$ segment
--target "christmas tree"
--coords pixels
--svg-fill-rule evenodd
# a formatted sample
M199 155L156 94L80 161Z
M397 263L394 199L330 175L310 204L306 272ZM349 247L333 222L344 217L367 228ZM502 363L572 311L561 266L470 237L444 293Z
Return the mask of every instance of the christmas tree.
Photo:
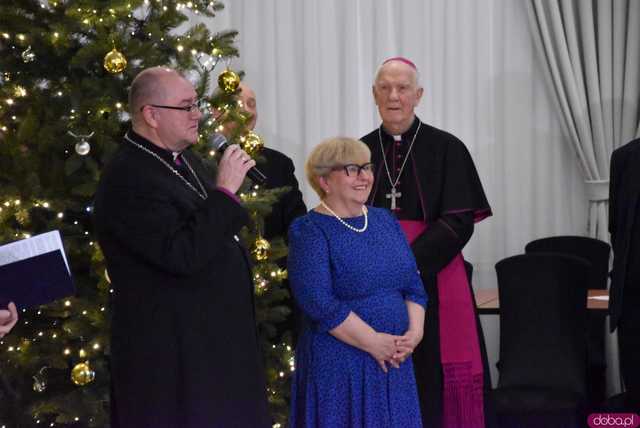
M184 71L195 83L199 94L206 98L211 114L204 120L201 139L206 142L209 134L229 122L235 122L230 140L239 143L258 159L261 137L246 130L247 115L235 98L240 77L230 69L220 70L238 53L232 44L236 33L228 30L212 35L202 23L177 32L176 28L188 22L189 13L213 18L223 6L220 2L193 0L187 3L166 0L3 0L0 4L0 244L56 229L60 229L77 291L74 296L43 306L21 311L19 323L11 334L0 341L0 427L58 426L109 427L109 298L112 291L102 255L92 232L92 200L102 168L128 127L127 90L134 76L145 67L165 64ZM255 260L256 310L267 371L269 397L276 426L286 424L288 381L293 359L288 336L275 328L289 313L282 303L288 294L281 284L287 273L274 262L287 253L283 240L268 242L261 235L263 218L283 190L265 190L247 183L241 196L255 221L243 234ZM195 148L211 160L216 153L203 142ZM220 89L211 96L214 84Z

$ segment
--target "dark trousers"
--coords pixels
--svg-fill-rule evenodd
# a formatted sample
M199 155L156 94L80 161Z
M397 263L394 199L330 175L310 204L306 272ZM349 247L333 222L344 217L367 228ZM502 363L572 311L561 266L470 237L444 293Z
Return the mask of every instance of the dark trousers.
M635 411L640 410L640 280L632 281L628 280L625 284L623 299L623 309L621 318L618 327L619 351L622 376L625 386L627 392L629 411Z

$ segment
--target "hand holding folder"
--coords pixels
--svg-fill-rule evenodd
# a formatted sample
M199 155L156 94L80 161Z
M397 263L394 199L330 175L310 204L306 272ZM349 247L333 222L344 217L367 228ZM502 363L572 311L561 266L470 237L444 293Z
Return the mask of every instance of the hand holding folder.
M8 305L7 310L0 309L0 339L11 330L16 323L18 319L17 309L14 303L12 302Z
M74 294L74 286L59 232L53 231L8 244L0 246L0 309L4 309L10 301L14 301L18 309L28 308L49 303L53 301Z

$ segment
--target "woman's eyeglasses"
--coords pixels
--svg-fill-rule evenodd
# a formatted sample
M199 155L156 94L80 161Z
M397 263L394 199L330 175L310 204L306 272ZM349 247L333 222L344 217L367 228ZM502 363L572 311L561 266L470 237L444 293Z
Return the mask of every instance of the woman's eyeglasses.
M367 173L373 173L374 169L374 164L370 162L361 165L355 164L349 164L337 166L331 168L332 171L338 171L343 170L347 176L360 176L361 172L363 171Z

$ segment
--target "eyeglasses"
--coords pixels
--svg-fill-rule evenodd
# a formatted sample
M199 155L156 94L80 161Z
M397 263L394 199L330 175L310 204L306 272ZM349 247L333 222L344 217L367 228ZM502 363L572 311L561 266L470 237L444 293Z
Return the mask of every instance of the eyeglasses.
M373 173L374 169L374 164L370 162L360 165L354 164L350 164L332 167L331 170L334 171L338 171L343 170L347 176L355 175L353 176L360 176L360 173L363 171L367 173Z
M169 109L174 110L179 110L191 113L202 110L205 106L203 100L197 100L196 102L190 105L186 106L173 106L161 105L151 104L143 105L140 109L141 112L144 108L144 107L149 106L157 108Z

